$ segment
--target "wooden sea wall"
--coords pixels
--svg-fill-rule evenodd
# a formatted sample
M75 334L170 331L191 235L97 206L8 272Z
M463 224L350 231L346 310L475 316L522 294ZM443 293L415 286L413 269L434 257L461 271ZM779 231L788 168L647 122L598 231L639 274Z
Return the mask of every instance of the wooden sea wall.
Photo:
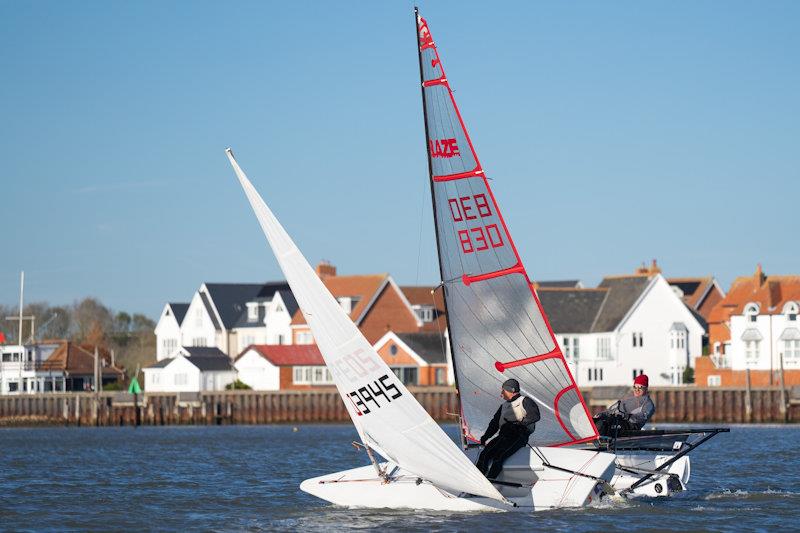
M330 422L347 422L349 418L338 393L334 389L318 391L233 391L206 393L145 394L138 397L125 393L79 393L0 396L0 426L60 425L81 426L254 424ZM800 388L782 392L778 389L727 389L663 388L650 391L658 410L652 422L696 423L800 423ZM435 420L456 422L457 397L453 389L446 387L422 387L411 389L416 398ZM592 413L616 401L627 389L608 387L583 390Z

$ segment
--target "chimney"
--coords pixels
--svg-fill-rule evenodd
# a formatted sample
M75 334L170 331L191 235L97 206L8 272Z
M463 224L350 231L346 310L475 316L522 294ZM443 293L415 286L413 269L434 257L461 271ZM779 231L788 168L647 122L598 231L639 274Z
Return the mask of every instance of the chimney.
M754 284L756 289L762 285L766 278L764 274L762 269L762 265L758 262L754 277Z
M318 276L322 279L329 277L335 277L337 273L336 267L326 260L322 260L316 267L316 272Z
M652 261L651 266L649 270L649 274L653 275L656 274L661 273L661 270L657 263L656 259L652 259Z

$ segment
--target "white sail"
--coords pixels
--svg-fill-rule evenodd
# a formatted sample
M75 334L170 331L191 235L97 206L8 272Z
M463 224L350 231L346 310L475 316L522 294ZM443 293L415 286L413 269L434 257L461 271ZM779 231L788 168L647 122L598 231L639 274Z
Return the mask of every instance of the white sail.
M457 493L464 492L504 501L506 500L479 471L427 413L379 356L333 297L245 175L228 148L227 154L283 272L313 333L326 364L330 369L338 390L355 425L365 443L404 469L442 489Z

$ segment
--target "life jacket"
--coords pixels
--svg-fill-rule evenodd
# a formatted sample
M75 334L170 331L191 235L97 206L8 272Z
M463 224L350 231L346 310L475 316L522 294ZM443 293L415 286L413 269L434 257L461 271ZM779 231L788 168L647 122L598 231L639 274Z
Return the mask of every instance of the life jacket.
M518 395L515 399L503 403L501 407L501 414L499 422L500 429L506 423L513 423L520 424L527 415L526 411L523 406L523 400L526 398L522 395Z

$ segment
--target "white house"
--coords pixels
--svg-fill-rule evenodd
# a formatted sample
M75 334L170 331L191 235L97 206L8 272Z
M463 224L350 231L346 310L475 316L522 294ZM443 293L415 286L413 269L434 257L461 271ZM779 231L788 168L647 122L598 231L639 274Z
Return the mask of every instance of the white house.
M162 311L161 315L154 331L157 338L157 350L156 357L157 361L170 357L182 346L181 326L190 304L184 303L167 303Z
M143 369L144 375L144 391L150 393L159 392L187 392L220 391L236 380L237 373L229 357L217 348L197 347L181 347L172 356L161 360L150 366Z
M56 350L62 344L58 342L46 342L21 345L0 345L0 394L8 394L61 391L65 390L64 373L44 368L44 363Z
M292 316L297 309L297 304L286 282L259 284L237 284L203 283L188 304L166 304L155 330L158 348L157 360L170 357L180 346L201 347L216 347L232 359L250 344L269 343L289 343L291 338L290 324Z
M303 389L334 386L334 381L316 345L261 345L250 345L236 360L234 364L238 372L239 380L256 390Z
M649 376L651 385L682 385L684 369L693 364L693 358L702 352L702 339L705 332L702 322L685 304L660 273L607 277L595 289L539 287L537 292L572 372L579 386L613 386L630 385L635 376L644 373Z
M754 300L745 304L742 314L730 315L730 344L725 350L731 370L760 370L775 371L780 369L782 356L784 369L800 369L800 301L790 300L773 309L762 309L762 304Z

